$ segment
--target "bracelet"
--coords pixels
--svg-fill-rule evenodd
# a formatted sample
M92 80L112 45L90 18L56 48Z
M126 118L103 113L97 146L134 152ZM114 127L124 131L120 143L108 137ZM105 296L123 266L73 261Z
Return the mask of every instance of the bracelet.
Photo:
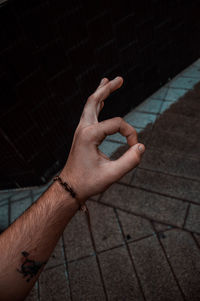
M63 182L61 178L59 177L61 176L55 176L57 177L53 178L53 181L57 181L59 182L61 186L63 186L66 191L70 192L71 196L76 199L77 202L79 206L79 210L84 211L88 210L87 209L86 205L85 204L81 204L76 198L76 194L70 186L65 182Z
M75 198L79 206L79 210L83 211L84 212L85 212L87 219L88 224L88 228L90 233L93 245L94 246L95 246L94 237L92 230L91 224L90 215L88 208L86 205L87 204L82 204L77 200L76 195L76 194L69 185L65 182L63 182L61 178L59 177L61 176L55 176L57 177L53 178L53 181L57 181L59 182L61 186L63 186L66 191L69 191L72 197Z

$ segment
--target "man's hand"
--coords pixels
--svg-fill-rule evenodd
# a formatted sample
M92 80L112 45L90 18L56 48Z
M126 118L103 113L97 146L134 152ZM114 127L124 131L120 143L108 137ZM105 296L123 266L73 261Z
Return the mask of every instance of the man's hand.
M77 194L77 199L83 202L87 200L90 196L95 195L104 191L113 183L118 180L128 172L138 165L145 148L143 144L138 144L136 130L120 117L117 117L99 122L98 121L98 116L104 105L104 100L114 91L121 87L123 83L122 77L116 77L115 79L110 81L106 78L103 78L95 92L89 97L85 105L77 128L75 132L69 156L64 168L60 174L63 180L69 184ZM107 136L115 133L119 132L127 138L127 142L130 147L119 159L112 161L97 148Z

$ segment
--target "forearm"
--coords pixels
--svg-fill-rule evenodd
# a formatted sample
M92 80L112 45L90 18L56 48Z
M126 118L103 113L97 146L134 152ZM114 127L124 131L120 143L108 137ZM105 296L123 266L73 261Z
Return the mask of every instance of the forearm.
M78 209L78 205L75 199L71 197L69 193L62 188L56 180L48 189L37 201L0 236L0 292L0 300L23 300L27 295L37 279L45 264L48 260L55 246L67 224ZM32 260L34 262L29 262L28 260Z

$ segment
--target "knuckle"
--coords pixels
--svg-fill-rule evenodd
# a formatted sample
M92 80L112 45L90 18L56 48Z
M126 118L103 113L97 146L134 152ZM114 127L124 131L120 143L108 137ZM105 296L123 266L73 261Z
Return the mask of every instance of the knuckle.
M120 125L123 120L123 118L121 117L115 117L116 120Z
M92 139L90 138L92 138L94 134L94 130L92 126L88 126L86 127L81 129L79 134L81 138L82 141L88 141Z

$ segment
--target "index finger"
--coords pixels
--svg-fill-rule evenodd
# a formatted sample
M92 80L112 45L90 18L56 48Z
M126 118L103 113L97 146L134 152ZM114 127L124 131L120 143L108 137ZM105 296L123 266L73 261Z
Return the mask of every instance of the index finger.
M115 118L108 119L98 123L96 126L96 133L95 138L98 146L106 137L106 136L114 134L118 132L122 134L125 138L126 137L128 145L131 146L136 145L134 144L138 143L137 137L137 133L134 127L133 127L129 124L122 119L124 118L118 117L113 117Z
M102 86L97 89L88 99L84 107L83 112L81 118L81 123L85 125L93 124L98 122L98 106L100 102L107 98L111 93L119 88L120 88L123 83L123 78L119 76L114 79L108 82Z

